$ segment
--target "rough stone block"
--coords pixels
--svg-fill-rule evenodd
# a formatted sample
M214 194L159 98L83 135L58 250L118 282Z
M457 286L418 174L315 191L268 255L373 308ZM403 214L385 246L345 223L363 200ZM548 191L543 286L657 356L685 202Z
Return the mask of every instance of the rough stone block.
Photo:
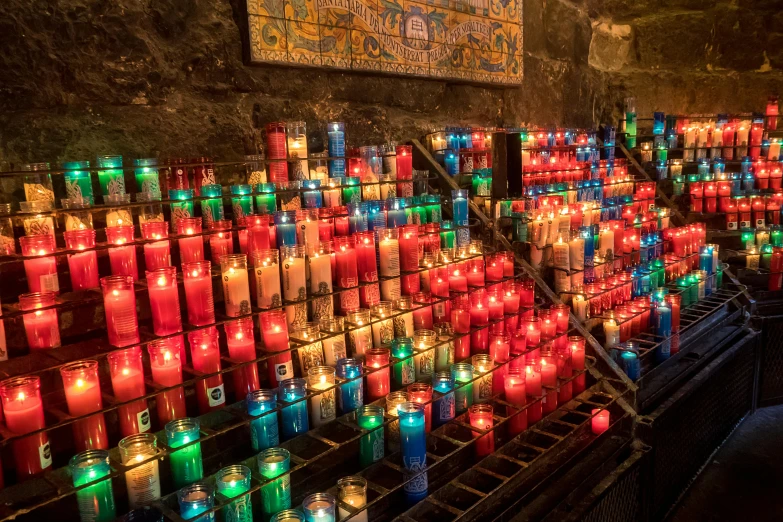
M764 52L767 42L767 35L762 14L747 9L727 8L715 9L715 44L714 49L716 65L725 68L740 70L756 70L764 63ZM770 46L770 50L775 48Z
M578 63L586 63L589 49L591 34L591 25L585 12L567 1L559 0L546 1L544 13L544 22L546 29L546 48L550 58L572 60Z
M613 24L604 22L593 22L592 33L588 62L590 66L603 71L618 71L632 62L634 58L633 51L633 40L632 29L630 25Z
M634 24L637 57L640 66L654 68L675 68L684 67L700 69L706 68L713 43L712 34L712 18L706 13L665 13L643 17Z

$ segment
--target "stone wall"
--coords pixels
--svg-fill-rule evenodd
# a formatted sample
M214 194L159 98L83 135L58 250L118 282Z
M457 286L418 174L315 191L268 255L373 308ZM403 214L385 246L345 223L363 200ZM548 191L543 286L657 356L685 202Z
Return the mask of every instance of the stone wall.
M518 125L526 122L588 126L618 116L624 96L636 95L641 115L655 110L716 112L761 110L768 94L783 91L783 13L777 0L524 0L524 84L518 88L481 87L433 81L303 69L243 65L240 29L244 0L4 0L0 10L0 161L87 159L101 153L120 153L128 156L209 154L223 161L256 151L266 121L305 119L312 135L321 136L326 120L345 120L357 144L406 139L443 124Z

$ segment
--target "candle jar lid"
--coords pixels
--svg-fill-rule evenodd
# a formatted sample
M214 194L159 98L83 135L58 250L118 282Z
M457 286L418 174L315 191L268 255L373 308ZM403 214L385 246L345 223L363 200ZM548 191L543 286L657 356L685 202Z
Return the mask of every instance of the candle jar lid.
M321 338L321 326L319 323L311 322L307 322L295 328L291 331L291 337L306 342L314 342Z
M27 293L19 295L19 308L23 311L28 311L42 308L52 306L55 304L56 294L52 292L35 292L33 293Z
M306 496L302 503L306 516L315 520L334 520L335 516L336 500L334 496L327 493L316 493Z
M396 358L400 359L414 355L413 354L413 347L414 339L411 337L398 337L393 339L391 345L391 355Z

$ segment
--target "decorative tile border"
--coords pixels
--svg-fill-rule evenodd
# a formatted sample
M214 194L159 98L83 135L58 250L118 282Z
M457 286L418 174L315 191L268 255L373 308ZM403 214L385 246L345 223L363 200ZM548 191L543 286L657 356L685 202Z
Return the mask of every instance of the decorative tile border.
M519 0L247 0L249 23L250 63L284 63L297 65L384 72L402 75L508 85L519 84L522 80L522 25Z

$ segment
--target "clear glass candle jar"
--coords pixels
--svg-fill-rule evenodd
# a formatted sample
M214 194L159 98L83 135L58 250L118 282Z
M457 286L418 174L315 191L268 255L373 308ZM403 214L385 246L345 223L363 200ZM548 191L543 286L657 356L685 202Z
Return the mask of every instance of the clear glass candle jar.
M159 499L161 495L161 491L159 467L157 444L157 437L151 433L143 433L129 436L122 439L118 445L121 460L124 465L132 468L125 472L125 479L128 496L129 506L134 509Z
M250 301L249 280L247 266L247 256L243 254L230 254L224 256L220 259L221 267L221 273L223 284L223 292L226 314L230 317L237 317L251 313Z

